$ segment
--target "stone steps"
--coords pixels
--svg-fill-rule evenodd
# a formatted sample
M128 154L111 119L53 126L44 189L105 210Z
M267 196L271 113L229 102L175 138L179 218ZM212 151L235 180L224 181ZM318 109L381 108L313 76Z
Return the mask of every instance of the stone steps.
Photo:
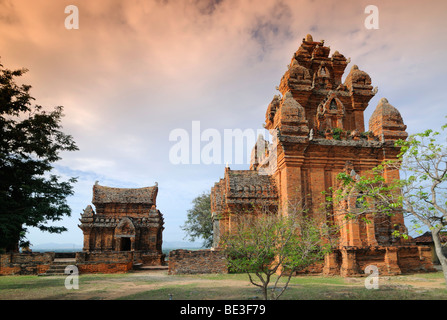
M133 266L133 270L147 270L145 271L152 270L168 270L168 266L159 265L155 266L149 265L145 265L141 263L135 263Z
M168 270L168 266L143 266L139 269L142 270Z
M48 270L43 274L40 275L43 276L53 276L68 275L66 274L65 273L65 268L70 265L75 265L76 263L76 259L64 258L66 259L54 259Z

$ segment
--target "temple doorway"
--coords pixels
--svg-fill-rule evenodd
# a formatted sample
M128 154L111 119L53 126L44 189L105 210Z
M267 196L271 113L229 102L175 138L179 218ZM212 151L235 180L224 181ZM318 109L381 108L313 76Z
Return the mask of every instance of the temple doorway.
M119 251L131 251L131 241L130 237L122 237L121 240L121 250Z

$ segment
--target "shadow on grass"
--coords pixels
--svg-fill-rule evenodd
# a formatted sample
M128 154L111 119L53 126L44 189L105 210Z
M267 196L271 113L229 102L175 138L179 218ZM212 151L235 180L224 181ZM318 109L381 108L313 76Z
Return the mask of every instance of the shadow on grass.
M410 286L406 287L390 286L381 286L377 289L367 289L363 287L345 286L330 286L292 285L284 295L283 300L431 300L436 299L447 300L447 291L442 289L437 289L423 290L415 289Z
M367 289L362 285L363 279L358 279L353 283L346 282L344 278L338 277L331 278L311 277L293 278L280 300L395 300L447 300L447 290L441 289L433 289L414 288L410 285L402 285L390 284L380 285L378 289ZM204 278L210 279L214 278L218 279L214 287L203 287L196 283L166 286L151 290L144 291L134 294L120 297L119 300L168 300L171 294L173 300L262 300L262 295L261 290L253 286L242 287L240 286L223 286L219 285L219 281L226 281L220 276L204 276ZM242 277L237 280L244 281Z
M64 287L64 283L65 279L64 277L50 277L28 276L13 276L9 277L0 277L0 290L19 290L24 289L22 290L36 289L56 287L60 287L60 286Z
M214 288L200 286L196 283L192 283L190 284L167 286L151 290L144 291L134 294L120 297L118 300L168 300L172 297L172 300L244 300L257 299L260 294L256 296L256 288L225 287L222 287L217 284Z
M15 277L0 277L0 299L54 299L81 300L94 299L145 300L169 300L172 295L172 300L262 300L262 294L260 289L250 284L246 274L225 274L169 276L165 274L142 274L102 275L81 275L79 279L79 290L66 290L64 276L54 277L21 276ZM364 278L325 277L317 276L301 276L292 278L288 288L279 300L447 300L447 290L433 287L441 280L442 274L394 276L381 278L379 289L366 289L364 285ZM417 282L419 286L411 286ZM421 286L426 284L427 288Z

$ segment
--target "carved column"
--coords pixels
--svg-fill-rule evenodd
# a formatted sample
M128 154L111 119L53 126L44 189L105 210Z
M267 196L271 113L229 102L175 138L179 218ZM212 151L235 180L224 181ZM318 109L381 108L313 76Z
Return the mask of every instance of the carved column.
M97 232L95 232L95 239L94 250L100 251L101 249L101 233Z
M108 229L104 236L105 236L104 243L104 250L109 251L111 251L113 247L113 229Z
M324 263L323 274L326 275L335 275L340 273L340 267L338 261L338 252L332 252L328 254L327 254L324 259Z
M283 215L287 215L291 212L295 211L298 208L292 208L301 202L301 167L285 165L281 168L280 175L280 207Z
M84 238L83 247L83 251L90 251L90 237L91 229L84 231Z
M130 237L131 246L130 247L130 251L135 251L135 241L136 237L134 236L132 237Z
M353 246L357 247L361 246L360 233L359 226L359 222L356 218L349 220L348 224L349 240L349 246Z
M432 259L433 259L433 254L429 246L418 246L419 257L422 265L422 268L427 271L434 271Z
M351 193L348 198L348 212L355 213L356 213L356 216L350 219L347 224L348 225L349 239L349 245L352 246L356 246L358 247L362 245L362 243L360 237L360 230L359 221L360 217L359 210L357 207L358 204L357 201L358 194L352 190Z
M376 246L379 244L378 243L375 237L375 230L374 217L372 214L368 214L366 217L368 221L371 221L368 224L367 222L365 226L366 228L367 242L368 246Z
M398 251L397 253L398 248L396 247L386 247L385 259L385 263L387 268L387 271L389 275L397 275L402 273L398 264Z
M347 222L344 218L344 215L340 214L339 214L337 218L340 229L339 230L340 235L339 242L339 247L341 248L349 245L348 239L349 239L348 235L348 231Z
M121 251L121 237L115 237L115 251Z
M342 256L342 264L340 270L340 275L343 276L350 276L357 275L359 274L358 269L356 258L356 251L354 250L347 249L343 249L341 250Z
M326 185L325 181L326 177L325 170L323 166L318 167L314 166L310 171L310 190L312 197L312 214L314 218L324 218L317 215L322 215L322 206L325 202L325 197L322 193L325 189Z

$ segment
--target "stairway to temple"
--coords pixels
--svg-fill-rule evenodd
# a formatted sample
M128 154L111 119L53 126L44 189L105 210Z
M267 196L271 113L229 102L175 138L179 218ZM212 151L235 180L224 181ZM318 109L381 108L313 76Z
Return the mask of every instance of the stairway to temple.
M53 276L68 275L66 274L65 273L65 268L70 265L75 265L76 263L76 258L69 256L71 255L66 255L59 258L58 259L58 255L56 255L56 257L51 264L49 269L43 274L40 275L43 276Z

